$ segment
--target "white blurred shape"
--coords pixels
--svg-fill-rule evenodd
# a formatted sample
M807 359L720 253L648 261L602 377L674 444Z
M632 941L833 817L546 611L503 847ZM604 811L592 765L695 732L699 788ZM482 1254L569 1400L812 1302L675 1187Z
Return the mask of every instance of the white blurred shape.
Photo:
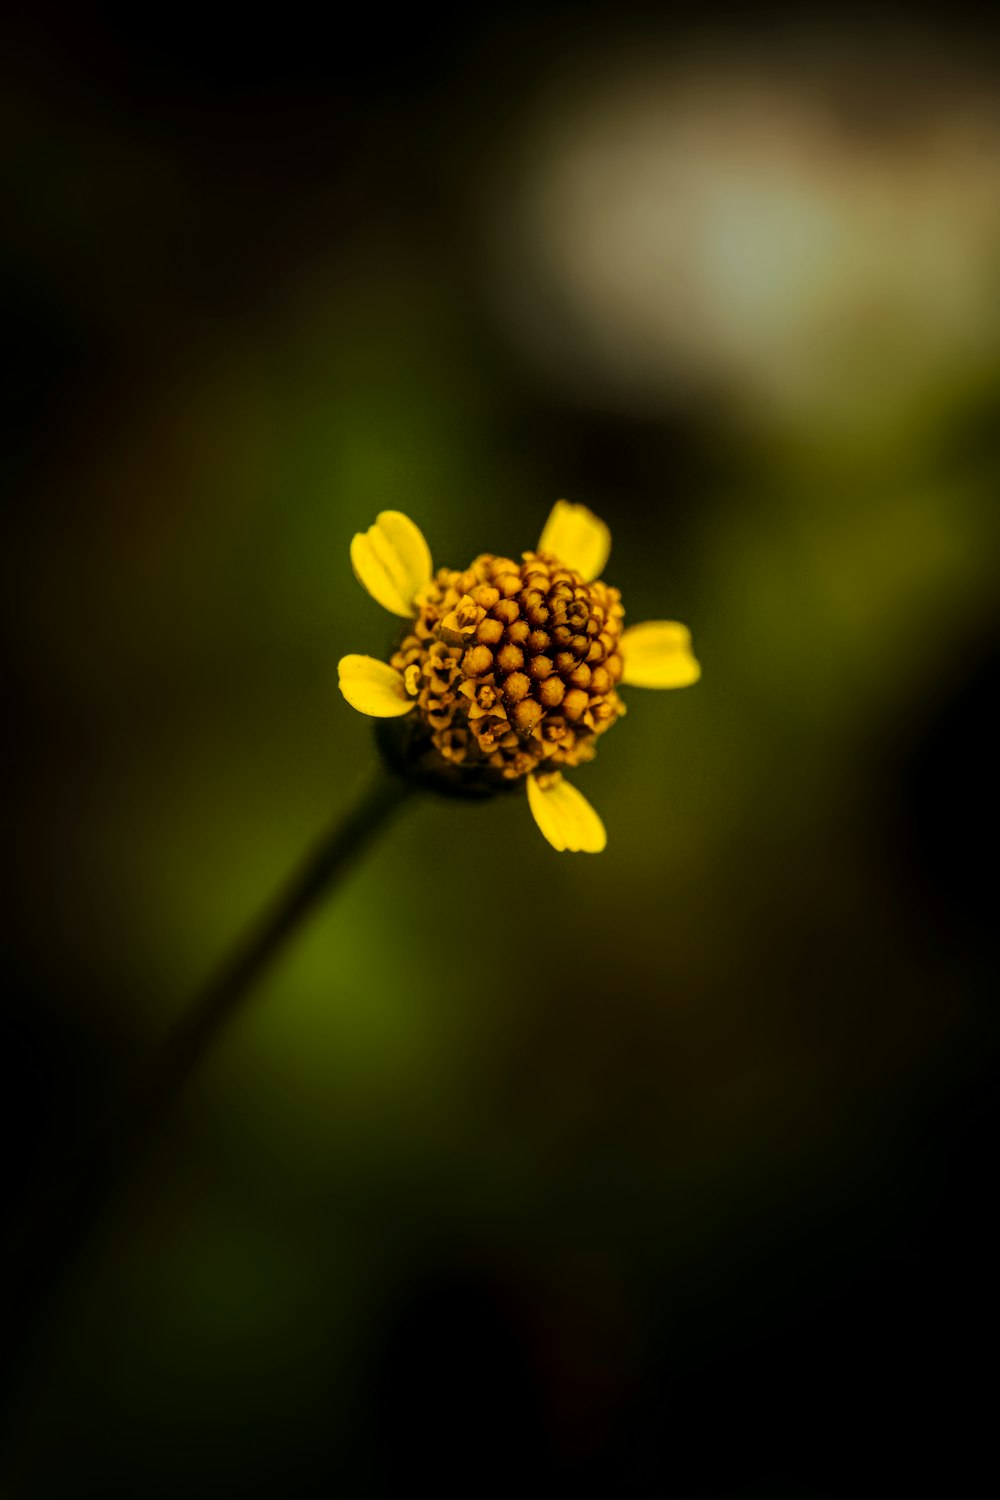
M748 412L822 410L836 417L903 406L1000 346L997 257L1000 240L1000 127L988 93L939 107L903 87L889 100L891 119L870 127L838 101L845 80L744 67L726 58L697 68L623 65L620 78L594 83L571 103L551 101L527 126L512 189L491 225L497 295L515 337L555 378L578 390L635 406L656 406L690 391L723 390Z

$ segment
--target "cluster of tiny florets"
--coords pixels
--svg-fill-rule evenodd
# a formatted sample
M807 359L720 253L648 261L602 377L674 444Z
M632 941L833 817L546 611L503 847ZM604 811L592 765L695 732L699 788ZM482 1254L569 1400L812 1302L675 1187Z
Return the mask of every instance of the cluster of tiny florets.
M431 745L445 761L463 769L480 769L509 782L537 770L555 770L593 758L597 739L625 709L615 689L623 673L619 645L624 614L618 590L599 581L590 583L546 553L524 552L522 563L484 553L465 572L443 569L415 596L416 619L391 659L415 704Z

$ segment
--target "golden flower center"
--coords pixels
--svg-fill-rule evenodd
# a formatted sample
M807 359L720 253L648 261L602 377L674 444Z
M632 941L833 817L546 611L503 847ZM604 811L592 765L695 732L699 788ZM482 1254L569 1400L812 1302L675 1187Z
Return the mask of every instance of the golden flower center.
M618 590L599 581L589 583L549 554L525 552L521 563L484 553L464 572L442 569L416 597L417 618L392 659L416 705L432 749L445 760L462 767L487 769L505 780L577 763L593 757L597 739L625 709L615 689L623 673L619 645L624 614Z

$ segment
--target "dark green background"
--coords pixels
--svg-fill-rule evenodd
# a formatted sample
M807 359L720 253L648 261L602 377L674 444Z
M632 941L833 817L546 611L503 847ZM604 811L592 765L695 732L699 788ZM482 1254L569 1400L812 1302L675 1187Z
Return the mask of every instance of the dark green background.
M527 11L267 18L38 10L11 27L5 54L7 445L8 974L0 1036L7 1216L146 1053L235 934L371 773L372 734L335 689L341 654L386 652L393 625L352 579L348 541L386 506L412 515L442 565L532 546L557 496L590 505L613 529L610 567L632 621L665 616L690 623L705 676L684 693L628 693L628 715L576 779L609 828L601 857L555 856L516 797L481 807L420 800L306 930L193 1084L107 1226L37 1354L7 1438L3 1498L435 1493L713 1496L890 1492L922 1475L953 1483L987 1453L987 1401L972 1356L996 1331L989 1227L997 1057L985 820L992 787L1000 344L942 373L929 355L907 397L846 431L839 413L747 421L747 396L721 388L635 401L575 386L533 362L498 313L482 223L534 100L586 41L584 77L600 84L601 46L629 34L675 58L693 22L554 6ZM729 33L716 12L723 56L762 56L792 33L840 57L827 15ZM883 110L931 111L934 96L894 82L894 32L841 15L852 45L884 58ZM959 13L927 43L961 81L990 55ZM839 100L846 132L879 128L848 90Z

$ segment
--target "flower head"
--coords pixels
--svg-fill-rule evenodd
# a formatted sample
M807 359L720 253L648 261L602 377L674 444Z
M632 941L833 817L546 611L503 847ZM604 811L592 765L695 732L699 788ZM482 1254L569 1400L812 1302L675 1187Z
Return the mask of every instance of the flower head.
M401 512L383 511L369 530L354 537L350 554L356 576L376 601L409 622L388 663L366 656L346 655L338 665L342 695L358 711L402 726L397 737L383 736L383 745L399 766L435 785L480 794L526 784L530 808L543 835L558 850L598 852L607 840L600 818L579 791L563 778L563 772L593 758L599 739L625 711L619 686L680 687L696 682L700 674L686 627L670 621L649 622L626 629L619 590L599 579L611 549L609 528L585 507L558 501L534 551L523 552L521 562L484 552L464 570L433 569L430 551L418 527Z

